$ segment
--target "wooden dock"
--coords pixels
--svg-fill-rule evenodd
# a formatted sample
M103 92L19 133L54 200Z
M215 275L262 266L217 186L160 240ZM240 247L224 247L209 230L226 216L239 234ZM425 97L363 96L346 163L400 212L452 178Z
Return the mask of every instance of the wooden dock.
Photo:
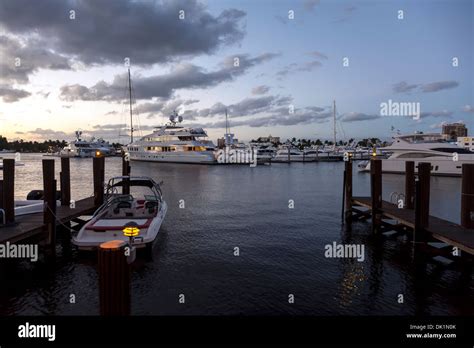
M14 224L7 225L0 228L0 244L7 243L5 242L16 243L21 242L34 237L39 237L39 239L46 239L46 225L43 220L44 218L43 213L36 213L17 217ZM56 226L61 225L65 225L77 218L84 215L91 215L95 210L94 197L89 197L75 202L75 207L74 209L69 206L63 206L57 207L56 214Z
M104 175L105 157L93 157L93 176L94 196L75 201L71 199L70 170L70 163L69 158L61 158L61 171L59 177L61 206L57 206L57 184L54 167L55 159L43 159L43 198L45 207L43 212L16 216L14 211L15 159L3 159L4 169L3 180L0 180L0 208L3 212L4 222L0 220L0 243L21 243L30 240L39 241L54 250L56 239L56 228L61 225L70 226L71 222L81 223L80 216L90 215L103 203L105 180ZM129 163L124 156L122 168L122 175L129 175L130 171Z
M410 161L406 162L405 193L395 193L396 204L382 200L382 161L373 158L371 165L371 195L362 197L352 197L352 161L345 162L343 216L345 222L349 224L353 221L371 219L373 233L380 234L392 231L400 233L409 233L415 245L423 244L427 245L434 241L445 243L452 249L456 248L470 255L474 255L474 164L463 164L462 173L462 198L460 206L461 216L461 225L429 215L430 177L431 165L427 163L418 163L418 178L415 177L415 164Z

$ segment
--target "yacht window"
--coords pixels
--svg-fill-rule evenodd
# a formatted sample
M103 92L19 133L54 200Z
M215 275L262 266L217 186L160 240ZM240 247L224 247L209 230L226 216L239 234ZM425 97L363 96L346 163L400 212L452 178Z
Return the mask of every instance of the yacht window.
M462 148L457 149L451 148L434 148L431 150L441 152L453 153L455 152L459 154L472 154L472 152L466 149Z
M424 158L438 156L434 154L422 153L405 153L407 154L402 154L397 158Z

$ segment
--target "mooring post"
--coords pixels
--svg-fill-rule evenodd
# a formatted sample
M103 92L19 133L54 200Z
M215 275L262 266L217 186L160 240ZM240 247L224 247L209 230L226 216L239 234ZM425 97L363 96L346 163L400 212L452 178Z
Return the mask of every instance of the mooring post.
M350 158L345 163L345 185L344 189L345 205L345 221L349 223L352 219L352 166L352 162Z
M430 189L430 178L431 164L426 162L418 163L418 175L420 183L420 196L421 204L419 214L420 212L420 217L421 227L425 228L429 226Z
M105 167L105 157L102 156L98 157L93 157L93 173L94 195L94 203L96 207L98 207L103 204L104 198L104 189L105 171L104 173Z
M288 163L290 163L290 147L288 147Z
M47 236L47 245L51 247L54 254L54 250L56 235L56 190L55 169L55 161L52 159L43 159L42 163L43 175L43 179L44 201L45 207L43 217L43 221L46 226Z
M382 203L382 164L381 160L377 159L372 159L371 166L370 165L371 173L371 190L372 212L372 233L378 233L380 228L381 218L379 210L381 209Z
M61 160L60 186L61 196L61 205L63 206L67 206L70 204L71 198L70 175L70 161L69 157L62 157Z
M130 269L125 251L125 248L129 245L125 242L120 240L114 240L100 244L98 251L99 290L100 308L100 315L107 316L122 316L130 314Z
M6 224L13 223L15 222L15 215L14 210L15 206L14 199L14 190L15 160L13 159L4 159L3 162L3 208L5 212L5 218Z
M461 225L466 228L474 229L474 164L462 164L462 180L461 203Z
M413 209L414 207L414 199L415 199L414 195L415 183L415 168L414 161L406 161L405 164L405 173L406 171L405 180L405 208L408 209Z
M131 171L131 170L129 163L129 158L125 154L122 158L122 176L129 176ZM122 191L123 194L129 194L130 192L129 180L124 180Z

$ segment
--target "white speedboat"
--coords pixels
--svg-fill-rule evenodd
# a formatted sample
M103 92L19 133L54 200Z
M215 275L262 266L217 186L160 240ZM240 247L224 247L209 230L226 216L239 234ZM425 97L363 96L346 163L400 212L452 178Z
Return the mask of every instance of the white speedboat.
M86 223L72 241L80 250L93 250L103 243L112 240L119 240L130 241L130 237L124 233L127 228L137 229L137 235L132 238L132 245L137 248L146 248L150 250L155 241L167 211L167 205L162 196L160 185L150 178L144 177L118 177L110 179L106 188L105 202L94 214L91 220ZM130 194L123 188L130 186Z
M415 161L415 172L419 162L429 162L431 165L431 174L441 176L462 176L462 163L470 163L474 164L474 153L468 150L446 141L442 135L437 133L427 134L418 133L410 135L399 135L394 137L394 142L389 146L382 149L384 153L392 153L387 159L382 159L382 171L385 173L405 173L405 161ZM360 166L358 171L370 171L370 160L367 163Z
M182 116L177 116L175 112L170 118L170 123L158 128L151 134L144 136L140 140L133 142L126 146L126 151L128 152L130 160L135 161L167 162L178 163L186 163L209 164L216 163L215 150L215 145L209 140L207 140L207 133L201 128L185 128L176 124L182 122Z

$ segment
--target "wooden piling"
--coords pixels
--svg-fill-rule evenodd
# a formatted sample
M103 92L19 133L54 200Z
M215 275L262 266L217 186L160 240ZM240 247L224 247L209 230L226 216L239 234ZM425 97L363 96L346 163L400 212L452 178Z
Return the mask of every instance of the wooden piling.
M105 157L102 156L98 157L93 157L93 173L94 195L94 203L96 207L102 205L104 200L105 172L104 173L105 167Z
M290 163L290 147L288 147L288 163Z
M98 250L99 293L100 305L100 315L107 316L122 316L130 314L130 268L125 253L125 249L128 244L120 240L114 240L101 244Z
M3 162L3 208L5 212L5 218L6 224L15 223L15 214L14 210L15 206L14 199L14 190L15 160L13 159L4 159Z
M3 180L0 180L0 209L3 209Z
M461 225L466 228L474 229L474 164L462 164L462 179L461 202Z
M382 205L382 164L381 160L377 159L372 159L370 167L371 173L371 189L372 211L372 233L378 233L380 228L381 220L380 210Z
M125 154L122 158L122 176L129 176L131 171L131 168L129 164L129 160L127 160L127 156ZM125 194L129 194L130 192L129 180L124 180L122 188L122 193Z
M421 227L425 228L429 226L429 218L430 196L430 180L431 164L426 162L419 162L418 165L418 176L420 184L420 204L419 211Z
M43 217L43 221L46 226L47 238L47 245L54 248L56 237L56 186L57 184L55 178L55 163L54 159L43 159L42 163L43 175L43 185L44 199L45 207Z
M349 160L345 162L345 186L344 190L345 204L345 220L346 222L350 222L352 217L352 162L349 158Z
M61 160L60 186L61 196L61 205L63 206L67 206L70 204L71 198L70 171L70 159L67 157L62 157Z
M413 209L414 207L414 202L415 196L414 197L415 182L415 166L413 161L406 161L405 164L405 173L406 171L405 180L405 208L408 209Z

